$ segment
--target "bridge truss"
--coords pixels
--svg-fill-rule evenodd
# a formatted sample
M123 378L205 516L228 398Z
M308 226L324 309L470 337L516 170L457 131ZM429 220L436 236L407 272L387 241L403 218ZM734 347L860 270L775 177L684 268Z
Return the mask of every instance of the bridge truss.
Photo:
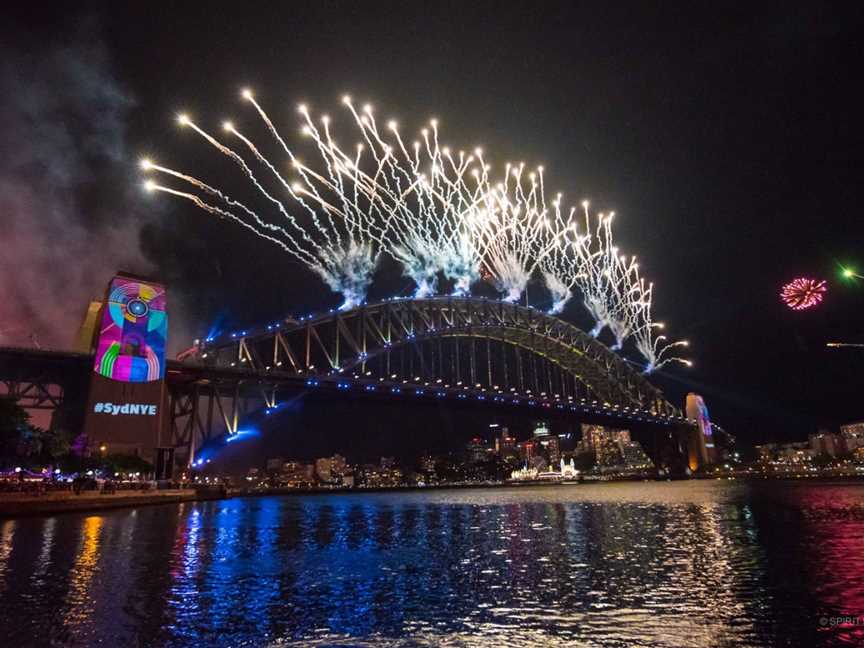
M352 309L281 321L256 330L243 331L199 344L195 360L205 366L251 371L258 375L302 376L309 381L362 381L367 389L381 382L385 388L455 391L473 397L482 395L492 400L526 399L547 403L591 405L636 412L662 419L680 417L681 413L627 361L572 324L528 307L501 301L470 297L434 297L422 299L393 299Z

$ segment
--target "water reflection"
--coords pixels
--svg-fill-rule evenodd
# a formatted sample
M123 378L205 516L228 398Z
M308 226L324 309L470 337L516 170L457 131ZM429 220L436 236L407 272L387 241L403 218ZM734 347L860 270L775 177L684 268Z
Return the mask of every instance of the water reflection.
M345 643L353 645L506 645L671 646L862 645L862 627L842 620L864 614L864 487L855 485L709 483L587 485L575 487L246 499L152 507L101 514L34 518L0 522L0 604L5 622L0 629L2 645L69 645L238 646Z

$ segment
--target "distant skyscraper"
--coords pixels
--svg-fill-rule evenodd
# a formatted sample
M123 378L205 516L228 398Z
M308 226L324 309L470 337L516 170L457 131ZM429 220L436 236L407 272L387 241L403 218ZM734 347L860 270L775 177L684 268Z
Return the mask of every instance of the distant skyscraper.
M546 452L547 453L550 465L554 465L558 464L561 458L559 440L557 436L553 435L548 436L540 439L539 442Z
M536 442L530 440L520 442L517 446L520 459L524 462L529 462L536 454Z
M468 443L466 448L469 462L474 463L482 462L487 457L487 448L482 439L478 437L475 437Z
M581 428L582 434L582 439L579 444L579 451L596 451L597 446L601 445L606 442L618 442L627 443L631 440L629 431L624 429L610 428L602 425L586 424L582 424Z

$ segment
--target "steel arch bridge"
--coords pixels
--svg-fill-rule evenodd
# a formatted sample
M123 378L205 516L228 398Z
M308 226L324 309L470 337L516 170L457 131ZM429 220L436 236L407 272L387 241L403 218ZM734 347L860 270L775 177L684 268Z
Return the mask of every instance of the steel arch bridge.
M590 404L601 408L643 414L653 419L680 419L682 413L630 363L572 324L529 307L487 298L450 296L417 299L395 298L351 309L283 320L269 325L199 342L189 359L208 367L241 370L274 379L303 376L308 382L327 381L357 381L371 389L382 382L395 391L407 386L417 389L429 388L498 400L517 398L553 403Z

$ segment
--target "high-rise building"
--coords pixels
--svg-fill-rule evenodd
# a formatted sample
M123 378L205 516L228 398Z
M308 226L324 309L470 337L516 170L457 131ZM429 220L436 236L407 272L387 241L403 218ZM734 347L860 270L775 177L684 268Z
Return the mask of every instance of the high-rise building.
M840 431L839 440L842 454L846 454L854 452L857 448L864 447L864 422L856 422L840 426Z
M819 432L809 435L809 441L810 449L814 451L817 455L826 455L835 458L840 450L840 440L839 436L831 433L819 430Z
M541 438L539 441L540 446L544 449L548 457L550 465L557 465L561 458L559 438L555 435L551 435Z
M482 439L478 437L475 437L467 444L466 449L469 463L478 463L484 461L487 456L487 448Z
M429 474L434 474L436 470L436 461L434 457L430 455L424 455L420 461L420 468L422 472Z
M598 446L608 442L620 442L625 443L630 442L630 431L623 429L610 428L601 425L587 424L582 424L581 428L582 434L582 438L577 447L578 452L596 451Z
M507 427L502 427L500 434L495 441L495 446L497 454L502 458L506 458L517 454L516 447L516 438L510 434Z
M281 470L277 478L279 485L291 488L307 488L313 485L315 481L315 465L297 461L285 461L282 465Z
M642 447L638 442L632 441L618 443L623 461L623 465L627 468L651 468L654 464L647 455Z
M517 447L520 460L526 463L530 462L532 458L536 455L536 442L532 440L527 440L517 444Z
M332 475L340 477L346 474L347 470L347 463L345 457L339 454L334 454L331 458L331 464L330 469Z

